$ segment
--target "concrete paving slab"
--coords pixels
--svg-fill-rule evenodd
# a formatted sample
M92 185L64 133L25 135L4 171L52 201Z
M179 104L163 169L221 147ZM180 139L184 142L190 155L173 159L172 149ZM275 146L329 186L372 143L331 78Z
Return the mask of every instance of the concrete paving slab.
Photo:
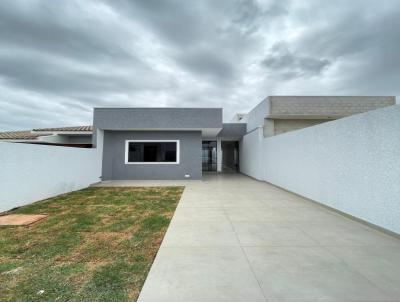
M305 232L309 236L324 246L379 246L383 247L390 246L400 247L400 240L370 228L354 225L350 225L326 223L321 223L317 224L307 224L299 225L299 228Z
M230 221L235 222L241 222L239 221L247 222L255 222L260 221L258 222L269 221L279 221L286 220L284 216L280 212L276 211L272 211L270 207L259 207L255 208L247 207L239 207L225 208L226 214Z
M261 222L233 222L233 225L241 246L313 246L318 245L318 243L298 228L294 226L280 226L272 225L269 223L266 224Z
M227 199L221 199L221 207L226 208L231 208L235 207L244 208L255 208L266 207L266 206L262 201L254 199L250 199L245 196L238 196Z
M283 217L287 220L293 222L304 222L308 223L313 222L320 222L324 224L339 224L345 219L341 215L318 206L312 207L304 207L300 209L298 208L286 207L280 208L276 208L275 211L280 212Z
M369 280L387 292L391 297L400 301L400 248L398 247L385 246L384 249L382 246L354 247L333 246L335 247L326 247L332 254L341 259L349 266L359 272Z
M321 249L313 249L300 247L288 249L277 246L274 250L257 247L258 248L245 248L247 256L266 297L267 301L379 301L390 301L390 296L367 279L334 257L325 250Z
M207 221L205 224L204 221L179 221L175 220L171 225L162 243L162 247L209 247L240 246L239 241L229 221L225 220Z
M140 302L185 302L189 301L194 302L230 302L234 301L241 302L265 302L264 296L241 248L240 247L218 248L165 248L160 249L151 271L145 283L138 300Z
M201 196L187 197L187 195L182 197L180 202L177 207L192 207L213 208L221 208L222 204L221 200L215 197L205 197Z
M308 202L304 200L298 200L294 198L278 197L275 197L271 198L262 198L258 199L263 203L263 205L274 208L290 208L307 207L311 208L315 207L315 204Z
M198 208L184 207L180 207L176 209L173 219L173 221L215 221L215 220L220 221L228 221L228 220L222 208Z
M239 174L206 174L201 181L185 181L185 190L139 297L139 302L168 301L227 301L231 302L242 301L335 301L339 302L352 301L399 301L400 267L400 240L377 231L366 225L345 217L305 199L264 182L260 182ZM163 184L182 186L183 182L168 181ZM121 184L140 186L143 182L126 182ZM160 182L145 182L146 186L159 185Z

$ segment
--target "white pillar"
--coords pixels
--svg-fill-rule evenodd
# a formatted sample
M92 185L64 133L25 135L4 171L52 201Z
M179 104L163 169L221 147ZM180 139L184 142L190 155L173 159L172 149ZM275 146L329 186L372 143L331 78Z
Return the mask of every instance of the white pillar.
M222 152L222 148L221 139L219 138L217 138L217 172L222 172L222 156L223 156Z

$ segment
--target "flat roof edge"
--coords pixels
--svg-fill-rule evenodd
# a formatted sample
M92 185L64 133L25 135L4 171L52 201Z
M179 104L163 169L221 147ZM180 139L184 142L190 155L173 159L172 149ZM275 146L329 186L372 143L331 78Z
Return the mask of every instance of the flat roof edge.
M223 110L223 108L221 107L93 107L93 109L151 109L162 109L169 110L186 109L214 109Z
M323 98L331 98L340 97L353 98L351 97L357 98L361 98L366 97L370 98L375 97L396 98L396 96L390 95L272 95L267 97L267 98L274 97L299 97L314 98L312 97L318 98L316 97Z

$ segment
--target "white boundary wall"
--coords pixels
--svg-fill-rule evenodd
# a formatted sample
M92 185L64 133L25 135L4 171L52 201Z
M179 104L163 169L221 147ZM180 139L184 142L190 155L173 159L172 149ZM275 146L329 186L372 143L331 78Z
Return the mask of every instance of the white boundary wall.
M14 143L0 142L0 212L4 211L57 195L84 188L92 184L100 181L101 171L102 147L102 132L98 132L97 136L98 140L98 144L96 149L91 149L67 147Z
M241 172L260 180L263 180L381 227L400 234L400 104L360 114L268 138L263 138L262 129L258 129L244 137L241 146L240 158Z

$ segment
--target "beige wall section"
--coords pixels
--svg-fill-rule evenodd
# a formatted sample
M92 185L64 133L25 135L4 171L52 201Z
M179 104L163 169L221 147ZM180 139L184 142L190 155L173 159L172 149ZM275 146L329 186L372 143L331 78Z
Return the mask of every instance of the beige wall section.
M260 104L267 103L267 108L261 111L258 115L264 114L263 135L267 137L308 127L332 120L377 109L383 107L394 105L396 102L396 98L392 96L270 96Z
M304 128L316 125L325 122L327 122L327 120L302 119L296 119L292 120L275 120L274 123L274 134L276 135L287 132Z
M306 118L308 117L315 118L319 117L324 118L333 118L343 117L376 109L395 104L395 97L389 96L272 96L268 98L270 102L270 108L269 117L290 119L292 116L298 118Z
M263 133L264 137L267 137L284 133L304 128L330 121L329 119L287 119L289 120L283 119L265 119L265 121L263 129Z
M264 119L263 132L264 137L267 137L275 135L275 127L274 125L275 123L273 119Z

